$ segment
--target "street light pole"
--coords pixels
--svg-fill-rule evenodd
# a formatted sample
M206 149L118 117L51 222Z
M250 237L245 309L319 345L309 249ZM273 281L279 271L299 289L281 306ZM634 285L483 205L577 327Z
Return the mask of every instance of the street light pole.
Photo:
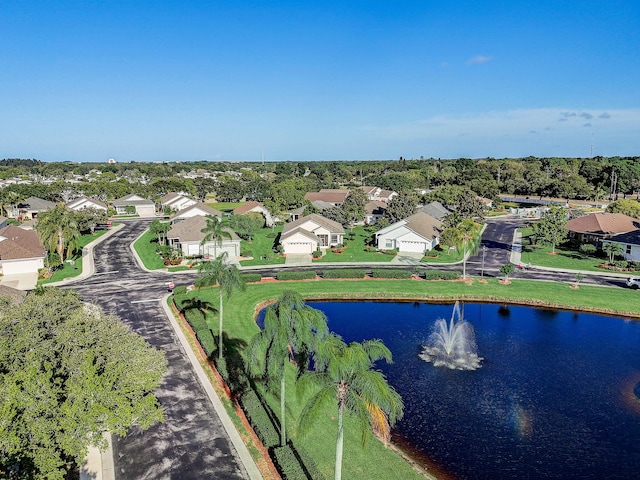
M484 275L485 256L486 252L486 245L483 245L482 248L482 262L481 273L481 277L485 276Z

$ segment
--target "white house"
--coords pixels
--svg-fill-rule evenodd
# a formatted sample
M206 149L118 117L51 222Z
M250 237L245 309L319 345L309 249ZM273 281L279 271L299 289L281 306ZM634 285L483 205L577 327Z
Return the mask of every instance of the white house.
M160 199L161 205L163 210L168 207L177 212L194 205L198 202L197 201L178 193L172 192L165 195Z
M98 210L107 211L107 206L102 202L98 200L84 196L80 197L70 201L66 205L66 207L72 210L78 211L89 208Z
M616 243L620 244L623 250L622 255L625 260L631 261L640 262L640 229L614 236L607 239L603 239L603 244L608 243Z
M128 214L131 209L133 209L135 213L141 217L151 217L155 216L155 205L153 201L146 199L135 194L131 194L113 201L112 203L118 215L123 215Z
M280 244L283 246L284 254L306 253L310 254L318 248L325 248L343 243L344 233L344 229L341 224L317 214L311 214L289 223L285 225L280 237Z
M183 220L197 216L205 217L207 215L211 215L222 219L223 213L201 202L197 202L197 203L178 212L171 220L172 223L176 223Z
M398 192L387 190L372 186L362 186L358 187L363 191L369 201L378 201L382 202L386 204L390 202L394 197L398 196Z
M0 272L2 276L2 283L22 289L30 289L35 287L39 269L44 267L45 251L36 232L10 225L0 229Z
M167 237L169 244L174 248L181 250L184 256L195 256L199 255L208 256L214 258L226 252L230 261L235 262L240 254L240 239L232 230L226 229L231 238L222 237L220 244L218 241L210 241L201 246L201 243L206 234L201 232L206 226L206 218L203 216L194 216L175 223L167 233Z
M421 253L432 250L439 242L439 238L442 226L440 221L423 212L419 212L413 215L388 226L375 233L377 249L388 250L398 249L399 252L406 252Z
M364 221L365 225L371 225L375 223L380 219L383 218L385 213L387 209L387 204L383 202L377 200L373 200L366 203L364 207L365 212Z

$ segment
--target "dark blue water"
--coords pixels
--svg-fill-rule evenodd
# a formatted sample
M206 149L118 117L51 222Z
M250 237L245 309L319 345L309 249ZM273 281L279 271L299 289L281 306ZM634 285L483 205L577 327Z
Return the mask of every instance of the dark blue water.
M640 322L596 315L484 304L464 304L464 318L474 325L479 355L485 359L479 370L469 372L438 368L417 358L421 345L425 342L436 318L451 318L453 305L365 302L350 303L312 302L312 306L327 313L330 328L349 342L378 338L393 352L393 365L379 365L405 402L405 418L396 426L396 432L456 479L640 479L640 404L633 395L633 388L640 379Z

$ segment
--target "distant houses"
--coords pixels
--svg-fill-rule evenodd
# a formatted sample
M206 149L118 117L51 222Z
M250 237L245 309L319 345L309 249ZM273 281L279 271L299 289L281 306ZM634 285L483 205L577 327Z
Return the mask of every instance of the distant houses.
M142 217L155 217L155 204L153 201L144 198L135 194L129 194L124 197L114 200L112 204L116 211L116 215L129 215L133 214Z

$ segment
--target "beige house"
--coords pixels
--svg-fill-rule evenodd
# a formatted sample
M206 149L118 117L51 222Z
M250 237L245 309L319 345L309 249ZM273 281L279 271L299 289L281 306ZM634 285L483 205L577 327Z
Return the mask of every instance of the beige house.
M240 239L232 230L227 230L231 238L222 238L221 242L215 241L210 241L202 245L201 243L205 236L202 231L206 226L206 217L202 216L193 216L176 223L171 228L167 233L168 242L172 247L181 251L184 256L200 256L215 258L226 252L230 262L237 262L237 258L240 254Z
M424 253L425 251L429 251L439 244L439 238L442 227L442 222L423 212L419 212L413 215L388 226L382 229L375 234L377 248L381 250L391 250L396 249L400 252Z
M194 205L198 202L184 195L175 192L171 192L163 196L160 200L161 205L163 210L167 207L177 212Z
M135 194L131 194L113 201L112 203L118 215L124 215L129 214L129 211L133 209L135 213L141 217L155 217L155 205L153 201L144 198Z
M344 227L339 223L316 214L312 214L285 225L280 237L280 243L285 254L307 253L310 254L319 248L325 248L343 243L344 233Z
M44 261L46 254L45 250L41 244L38 234L32 230L27 230L10 225L0 229L0 270L2 283L6 285L21 289L30 289L35 288L39 269L44 267Z
M593 213L569 220L566 227L572 237L583 243L592 242L596 243L613 236L634 231L640 229L640 220L620 213L602 213Z

